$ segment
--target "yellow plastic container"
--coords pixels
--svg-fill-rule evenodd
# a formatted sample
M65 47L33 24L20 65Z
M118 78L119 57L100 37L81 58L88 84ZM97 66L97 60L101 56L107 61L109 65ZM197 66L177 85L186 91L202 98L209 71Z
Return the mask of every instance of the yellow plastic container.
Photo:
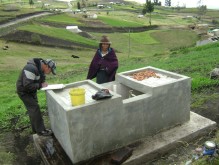
M85 104L85 89L83 88L71 88L69 93L70 95L72 106L82 105Z

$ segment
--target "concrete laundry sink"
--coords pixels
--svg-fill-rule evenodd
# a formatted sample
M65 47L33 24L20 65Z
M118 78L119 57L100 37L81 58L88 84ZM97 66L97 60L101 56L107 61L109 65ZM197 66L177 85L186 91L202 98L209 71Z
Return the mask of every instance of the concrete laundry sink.
M149 136L154 135L159 132L189 121L190 117L191 78L181 75L156 68L150 67L147 67L116 74L116 81L99 85L92 81L88 80L67 84L65 88L61 90L49 90L46 92L47 96L47 102L51 127L55 136L73 163L76 163L111 151L127 145ZM157 79L159 83L140 82L132 78L131 75L136 72L143 71L149 69L161 75L168 77L168 81L159 81L162 79ZM86 92L85 105L72 106L70 101L69 90L73 87L84 87ZM95 101L90 97L102 88L108 88L113 97L108 99Z

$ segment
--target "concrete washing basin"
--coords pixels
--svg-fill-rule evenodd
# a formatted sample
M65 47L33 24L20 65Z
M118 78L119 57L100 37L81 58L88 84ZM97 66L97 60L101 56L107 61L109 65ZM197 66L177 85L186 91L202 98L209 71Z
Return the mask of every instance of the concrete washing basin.
M51 126L55 136L73 163L77 163L110 151L114 150L155 134L163 130L168 129L183 123L189 121L190 117L191 78L149 66L147 67L116 74L116 81L99 85L92 81L88 80L67 84L65 88L60 90L49 90L46 92L49 115ZM69 90L73 87L83 87L86 92L84 105L76 106L72 106L70 101ZM136 80L131 77L133 73L146 70L152 70L161 76L160 78L154 79L150 79L141 82ZM103 88L108 88L113 96L112 98L96 101L90 97Z

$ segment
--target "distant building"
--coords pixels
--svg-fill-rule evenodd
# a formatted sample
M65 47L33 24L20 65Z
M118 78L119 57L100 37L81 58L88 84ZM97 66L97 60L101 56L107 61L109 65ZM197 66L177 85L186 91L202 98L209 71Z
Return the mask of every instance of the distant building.
M219 29L215 29L213 31L212 29L212 33L215 35L213 36L219 36Z
M97 18L97 14L87 14L87 17L90 18L96 19Z
M206 29L210 26L207 24L198 24L195 26L199 29Z
M77 27L79 26L66 26L66 29L72 32L76 33L83 32Z
M104 8L104 5L100 4L99 5L98 3L97 8Z
M144 15L138 15L138 18L140 18L144 17Z

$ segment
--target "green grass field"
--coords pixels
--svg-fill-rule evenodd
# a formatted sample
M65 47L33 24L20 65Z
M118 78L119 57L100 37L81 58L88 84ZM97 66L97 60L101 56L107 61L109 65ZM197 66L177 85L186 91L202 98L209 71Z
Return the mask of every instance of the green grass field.
M2 104L0 112L4 114L0 119L1 126L6 127L10 126L10 125L4 116L8 116L8 119L13 117L15 113L26 112L22 104L17 97L15 91L15 83L20 71L25 64L27 60L34 57L51 58L57 61L58 67L57 69L58 73L56 76L48 76L48 83L68 83L86 79L86 76L89 64L96 50L81 50L75 51L57 48L55 49L44 47L13 43L8 43L9 49L10 50L0 51L0 69L1 71L0 76L1 80L0 82L2 94L0 99ZM147 40L139 39L137 34L131 36L140 42L145 42L145 46L148 48L147 42L150 45L157 44L157 48L160 47L156 54L149 54L140 50L138 46L131 47L132 50L129 56L125 50L124 41L128 37L127 34L122 34L120 40L115 39L117 34L113 34L116 36L110 35L113 43L112 46L122 43L121 47L116 47L120 52L116 53L120 62L120 66L118 72L144 67L148 65L171 71L186 75L192 78L192 88L194 92L205 88L206 87L212 87L218 85L219 81L217 80L209 80L209 73L216 65L219 58L217 54L219 50L218 43L195 48L182 48L171 53L173 54L164 53L165 49L161 51L162 44L158 44L161 40L153 38L147 37ZM45 107L45 97L43 92L40 92L41 97L39 97L43 107ZM70 54L76 54L81 57L78 59L73 59ZM131 39L132 43L136 43L135 39ZM1 45L4 45L4 41L1 41ZM100 37L99 33L96 37ZM15 110L19 108L19 111ZM138 51L142 52L142 54Z
M42 17L38 19L39 21L48 22L59 23L59 24L63 23L63 24L78 25L82 25L82 23L78 21L79 19L75 17L70 16L68 13L64 13L62 14L61 14L49 16Z
M35 25L27 25L21 26L17 29L22 30L23 30L37 33L53 37L61 39L66 39L64 40L72 41L78 43L87 45L94 46L97 44L95 41L87 39L81 36L71 32L65 29L61 28L49 27L48 26L33 24Z

